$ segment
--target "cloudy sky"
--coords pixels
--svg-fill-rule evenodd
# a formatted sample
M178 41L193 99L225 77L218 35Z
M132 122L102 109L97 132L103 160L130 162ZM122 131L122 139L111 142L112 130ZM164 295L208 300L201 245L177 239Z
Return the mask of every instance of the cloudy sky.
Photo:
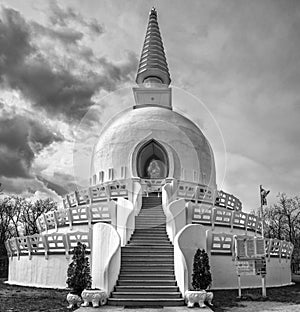
M152 5L156 7L172 80L174 95L174 109L188 116L199 125L212 144L215 154L219 187L241 199L246 210L255 209L259 206L258 188L260 183L270 190L269 203L275 202L278 192L285 192L289 195L299 195L300 181L300 35L300 2L296 0L218 1L147 1L106 1L102 0L72 1L1 0L0 17L0 179L6 191L36 198L50 196L56 199L65 192L74 189L76 182L83 186L89 170L89 155L103 125L112 115L132 104L133 99L131 92L148 20L148 13ZM191 101L179 100L190 97Z

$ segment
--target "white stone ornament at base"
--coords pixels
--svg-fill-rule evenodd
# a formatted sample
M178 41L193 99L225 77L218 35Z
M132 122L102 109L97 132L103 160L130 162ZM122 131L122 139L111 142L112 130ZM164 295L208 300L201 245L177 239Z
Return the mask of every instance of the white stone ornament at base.
M105 291L104 290L100 290L84 289L81 295L84 302L81 306L86 307L88 307L90 302L91 302L93 307L96 308L100 306L100 305L104 305L107 303L107 299L108 297Z
M75 294L69 293L67 296L67 300L69 304L68 309L71 309L75 307L80 307L81 301L82 303L81 297Z
M185 298L187 305L189 308L193 308L196 302L197 303L198 303L200 308L205 308L206 306L204 303L205 301L209 303L208 304L212 306L213 293L211 292L207 292L204 290L200 290L202 291L186 291L185 294Z

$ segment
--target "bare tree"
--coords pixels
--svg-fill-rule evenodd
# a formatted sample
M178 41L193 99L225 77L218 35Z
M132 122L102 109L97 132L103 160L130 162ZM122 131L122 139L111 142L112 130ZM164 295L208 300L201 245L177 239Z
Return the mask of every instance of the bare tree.
M298 253L300 257L300 198L297 196L289 198L285 193L280 193L278 196L278 202L275 204L266 208L264 211L264 216L266 224L265 233L267 237L287 240L294 244L294 257L298 258Z
M21 235L31 235L39 232L36 223L37 218L43 213L45 213L51 210L57 210L57 204L50 199L42 200L38 200L34 203L22 197L12 196L8 196L0 200L0 255L6 254L4 246L4 242L8 239L12 237L16 237Z
M22 213L21 219L23 226L24 231L24 235L31 235L37 233L38 233L37 220L43 213L46 213L57 209L57 203L52 200L48 198L49 199L43 200L38 200L34 203L29 203L31 204L24 205Z

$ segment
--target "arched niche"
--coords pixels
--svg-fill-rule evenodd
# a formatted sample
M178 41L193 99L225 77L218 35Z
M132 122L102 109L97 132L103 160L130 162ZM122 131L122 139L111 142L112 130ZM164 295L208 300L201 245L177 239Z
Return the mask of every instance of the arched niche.
M163 146L155 140L151 139L140 147L137 154L136 162L137 176L141 178L151 179L164 178L168 177L169 171L169 161L167 152Z

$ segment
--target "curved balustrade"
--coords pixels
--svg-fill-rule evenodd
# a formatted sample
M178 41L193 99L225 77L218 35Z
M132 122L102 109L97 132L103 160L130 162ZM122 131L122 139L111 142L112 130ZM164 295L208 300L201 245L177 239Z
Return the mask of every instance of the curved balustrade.
M201 202L205 202L212 203L213 201L213 192L211 188L207 186L198 184L199 183L194 183L182 181L178 181L178 183L176 193L176 198L178 199L183 198L187 200L192 200Z
M230 229L236 228L243 229L246 231L252 231L257 233L261 233L261 219L254 215L234 210L229 210L225 208L210 206L203 204L195 204L190 202L188 205L189 214L191 214L191 219L190 217L192 223L209 224L211 225L213 230L215 226L224 226L232 228Z
M285 240L271 239L265 239L266 241L266 251L268 254L268 258L273 257L286 258L290 258L291 255L293 251L293 244L289 242L283 241Z
M231 255L234 259L235 253L235 246L234 234L222 233L211 233L207 238L207 248L211 254L218 254ZM293 244L284 240L272 239L265 238L266 256L270 262L270 257L274 257L282 259L291 259L292 254L293 250Z
M121 197L128 198L128 180L115 180L117 181L112 181L96 185L67 194L63 199L63 203L65 208L69 208L77 206L85 205L90 203L94 203L114 199Z
M71 252L78 242L84 243L87 247L87 252L91 252L91 232L86 232L76 231L78 232L63 233L41 234L36 234L29 236L13 238L7 240L5 244L7 251L9 257L17 256L19 260L21 256L29 256L30 261L34 255L44 255L47 260L50 254L65 254L68 259Z
M225 192L221 190L222 191L218 191L218 195L216 199L215 205L221 207L233 210L241 211L242 209L242 204L240 200L231 194L225 193Z
M165 179L141 179L140 181L142 188L143 194L147 194L153 192L161 192L162 188L166 181Z
M91 227L92 223L101 222L111 223L111 212L109 206L109 202L102 202L89 205L77 206L65 209L55 211L51 211L41 215L37 220L37 225L40 233L53 229L57 230L60 227L69 226L71 230L74 225L83 224L87 224Z
M230 234L220 233L212 233L211 241L210 246L209 245L211 254L226 254L233 255L234 253L234 235Z

